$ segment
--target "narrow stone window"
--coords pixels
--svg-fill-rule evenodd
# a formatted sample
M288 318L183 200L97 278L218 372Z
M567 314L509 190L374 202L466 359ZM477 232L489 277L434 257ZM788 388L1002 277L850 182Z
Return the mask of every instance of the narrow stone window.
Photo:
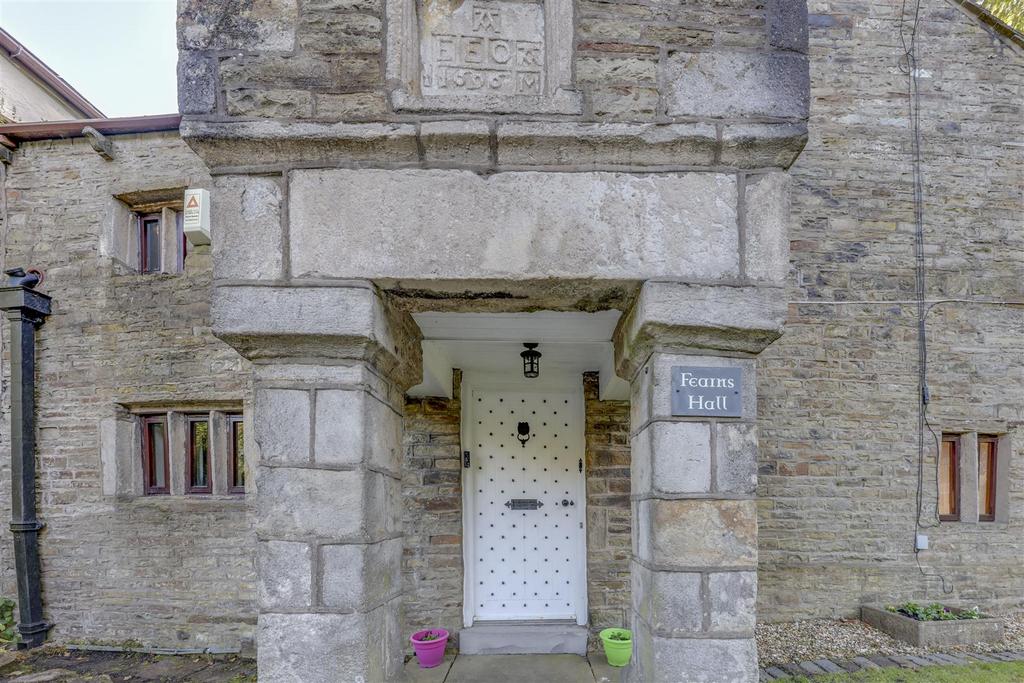
M996 478L998 474L997 459L998 436L978 436L978 487L979 521L986 522L996 521Z
M944 434L942 438L938 467L938 511L940 521L959 521L959 482L960 474L959 451L959 439L957 435Z
M228 492L235 494L245 494L245 465L244 442L244 424L241 414L228 415L229 432L228 436L229 466Z
M138 239L140 250L139 261L141 273L153 273L160 272L162 267L161 222L159 214L144 214L138 216L139 234Z
M169 467L167 418L163 415L158 416L145 416L142 421L143 435L142 441L143 453L144 489L146 495L160 495L169 493Z
M212 493L212 479L210 465L210 422L207 416L197 416L193 415L187 417L188 429L187 455L188 467L188 477L185 490L186 494L207 494Z

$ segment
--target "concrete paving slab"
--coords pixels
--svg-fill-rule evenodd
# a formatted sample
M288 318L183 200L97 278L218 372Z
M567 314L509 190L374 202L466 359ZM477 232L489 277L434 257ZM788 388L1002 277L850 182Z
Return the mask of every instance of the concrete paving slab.
M400 681L403 683L443 683L457 656L453 655L446 655L440 666L434 668L424 669L419 666L418 660L414 657L405 663Z
M588 659L596 683L621 683L623 673L626 667L614 667L608 664L607 660L603 652L599 653L589 653Z
M594 683L595 679L587 659L576 655L559 654L555 655L474 655L457 657L444 683L550 683L554 681L561 683Z

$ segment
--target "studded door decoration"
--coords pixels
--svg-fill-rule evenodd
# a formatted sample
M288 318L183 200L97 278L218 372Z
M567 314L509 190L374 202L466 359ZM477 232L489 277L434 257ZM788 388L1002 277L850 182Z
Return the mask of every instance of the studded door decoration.
M583 433L581 398L578 394L489 391L472 391L470 462L474 525L472 575L474 620L582 619L585 596Z

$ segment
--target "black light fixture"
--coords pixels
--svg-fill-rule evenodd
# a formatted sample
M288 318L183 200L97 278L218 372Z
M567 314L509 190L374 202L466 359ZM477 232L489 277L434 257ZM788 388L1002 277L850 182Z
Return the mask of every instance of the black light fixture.
M525 350L520 354L523 360L523 365L524 377L529 378L537 378L539 375L539 362L542 354L536 350L538 343L524 343Z

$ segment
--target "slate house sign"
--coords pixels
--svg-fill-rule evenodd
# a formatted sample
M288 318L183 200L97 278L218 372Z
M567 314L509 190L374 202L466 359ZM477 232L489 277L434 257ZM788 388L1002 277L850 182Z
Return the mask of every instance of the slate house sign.
M707 367L673 366L672 371L672 414L678 416L697 416L742 417L742 369L737 367Z

